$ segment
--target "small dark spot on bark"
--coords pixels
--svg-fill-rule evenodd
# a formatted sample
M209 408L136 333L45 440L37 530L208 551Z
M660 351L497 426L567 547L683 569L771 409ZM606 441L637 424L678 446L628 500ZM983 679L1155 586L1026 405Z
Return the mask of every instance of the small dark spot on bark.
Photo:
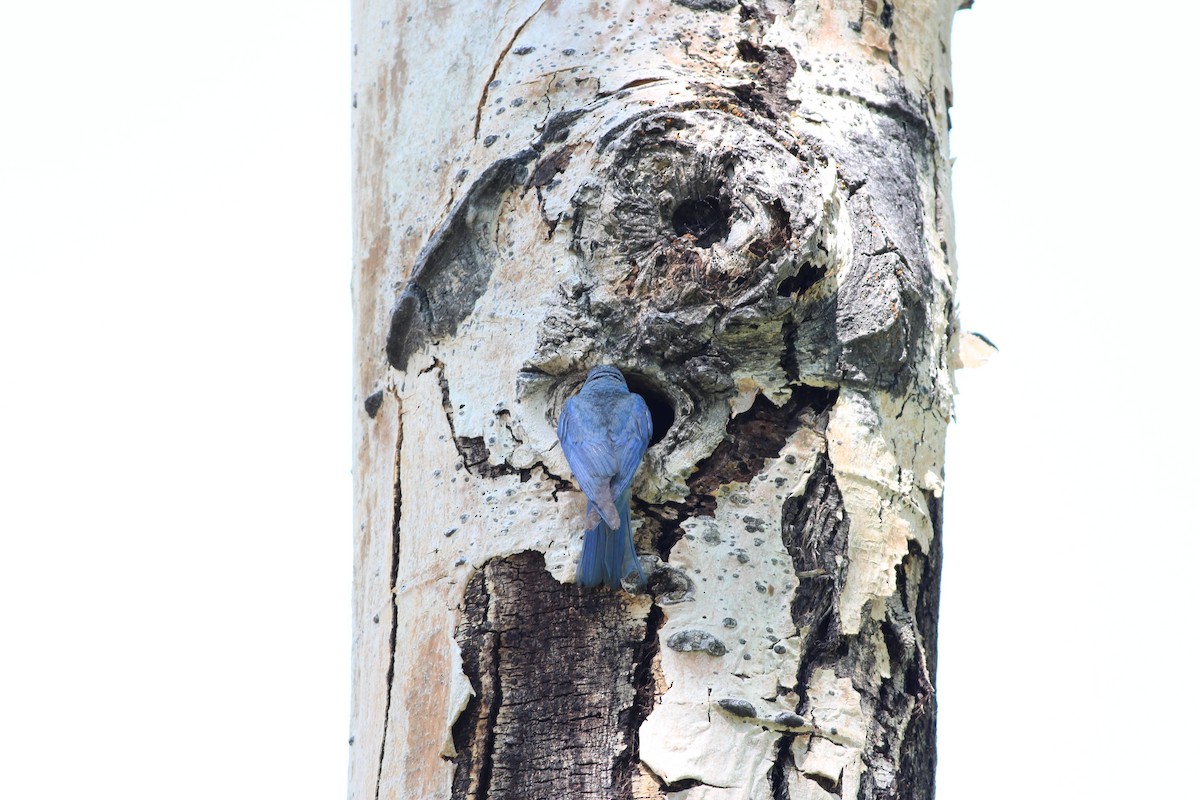
M743 520L746 532L756 533L765 531L765 521L760 518L749 516L744 516Z
M806 725L805 720L799 715L793 712L781 712L774 717L775 722L781 725L789 727L801 727Z
M739 40L736 45L740 58L745 61L760 63L764 61L765 57L762 50L749 40Z
M367 397L364 401L364 409L370 418L374 419L378 412L382 404L384 395L382 390L378 390Z
M513 50L514 54L519 56L526 55L534 51L535 47L526 45L524 46L518 47Z
M740 699L731 699L727 698L718 700L718 706L734 716L743 718L756 716L756 710L753 704L748 701Z

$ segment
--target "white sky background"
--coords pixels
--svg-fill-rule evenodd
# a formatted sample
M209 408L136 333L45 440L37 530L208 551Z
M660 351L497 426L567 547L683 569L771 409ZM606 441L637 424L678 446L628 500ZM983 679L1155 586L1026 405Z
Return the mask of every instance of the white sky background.
M350 385L349 26L346 2L222 0L199 4L61 2L6 4L0 14L0 398L0 798L331 798L345 794L350 635ZM1191 505L1200 440L1193 417L1198 255L1196 6L1183 3L1122 5L983 0L956 18L953 146L962 321L1002 347L988 368L959 374L960 398L949 445L939 682L939 799L1182 796L1196 748L1191 606L1200 531Z

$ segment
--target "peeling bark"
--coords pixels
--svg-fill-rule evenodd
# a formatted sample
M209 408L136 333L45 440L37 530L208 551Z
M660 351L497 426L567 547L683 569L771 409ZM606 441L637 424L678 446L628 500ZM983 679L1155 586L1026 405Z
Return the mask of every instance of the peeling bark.
M685 0L596 4L548 0L409 4L356 0L355 21L357 273L355 674L350 781L351 798L932 798L943 436L951 412L954 260L946 149L949 27L958 0ZM580 590L572 584L585 509L554 435L558 412L592 365L616 363L651 409L655 432L634 491L635 540L649 579L644 595Z

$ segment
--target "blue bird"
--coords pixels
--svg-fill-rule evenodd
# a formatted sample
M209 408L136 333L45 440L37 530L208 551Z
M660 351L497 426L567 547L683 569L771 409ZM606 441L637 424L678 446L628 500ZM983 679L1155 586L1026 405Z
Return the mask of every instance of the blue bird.
M646 579L634 548L630 518L630 503L633 480L648 445L652 430L652 421L647 405L641 396L629 391L623 374L616 367L605 365L592 368L580 392L566 402L558 423L558 435L564 453L577 482L588 499L584 545L575 580L582 587L592 587L602 582L614 590L629 573L636 570L640 586Z

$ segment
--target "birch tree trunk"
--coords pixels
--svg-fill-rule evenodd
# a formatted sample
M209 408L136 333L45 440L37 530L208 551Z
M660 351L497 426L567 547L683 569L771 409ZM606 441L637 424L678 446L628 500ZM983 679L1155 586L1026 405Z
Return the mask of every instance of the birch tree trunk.
M355 1L354 30L356 250L356 552L351 798L932 798L943 437L951 409L953 245L947 152L950 24L959 0L613 0L603 3L566 0ZM592 365L616 363L651 406L656 431L634 492L635 537L650 582L644 593L580 590L572 583L585 507L554 436L558 412Z

